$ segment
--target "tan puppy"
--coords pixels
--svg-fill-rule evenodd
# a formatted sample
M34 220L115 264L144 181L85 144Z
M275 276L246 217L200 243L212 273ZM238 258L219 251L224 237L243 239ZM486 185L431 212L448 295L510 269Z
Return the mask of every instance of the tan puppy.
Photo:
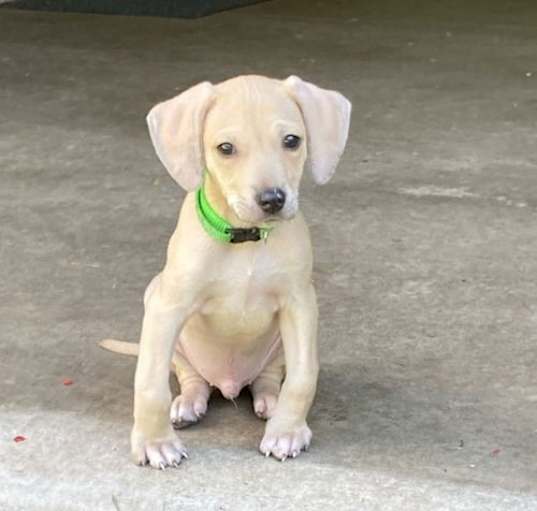
M296 456L310 444L311 432L305 421L315 394L318 371L317 340L317 303L312 281L312 252L308 230L298 208L298 190L305 163L310 168L317 183L326 183L334 172L345 145L349 128L351 105L340 93L319 88L294 76L282 81L256 76L241 76L216 85L201 83L170 100L156 105L147 116L148 126L158 156L177 183L190 192L185 199L176 229L170 240L164 270L149 284L144 297L145 309L135 381L134 422L131 439L133 461L159 468L178 465L187 454L171 425L182 426L196 421L204 415L212 386L218 387L226 398L235 398L243 387L250 384L256 415L268 419L260 450L281 460ZM233 228L234 241L267 237L258 241L231 243L216 238L204 221L198 191L202 185L208 205ZM172 404L168 376L173 358L182 392ZM117 352L136 352L132 345L108 340L102 345Z

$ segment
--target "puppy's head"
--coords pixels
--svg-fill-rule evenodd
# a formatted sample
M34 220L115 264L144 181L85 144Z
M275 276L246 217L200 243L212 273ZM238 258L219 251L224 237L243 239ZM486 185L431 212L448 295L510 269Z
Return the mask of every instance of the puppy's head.
M309 167L317 184L325 184L334 172L347 140L350 119L351 103L338 92L325 90L294 76L282 81L256 76L242 76L214 85L204 82L189 89L178 96L155 106L147 117L150 134L158 156L175 180L187 191L192 191L201 185L204 168L211 174L228 204L242 221L253 224L264 221L292 218L297 213L299 184L305 165Z

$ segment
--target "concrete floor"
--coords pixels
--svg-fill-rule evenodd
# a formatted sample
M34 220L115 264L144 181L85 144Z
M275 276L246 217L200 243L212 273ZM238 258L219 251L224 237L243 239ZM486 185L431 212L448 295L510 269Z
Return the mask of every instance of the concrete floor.
M468 9L463 2L415 2L403 9L398 2L288 2L280 0L195 21L40 13L0 9L0 280L0 510L286 510L537 510L537 99L537 9L532 1L489 1ZM142 291L152 275L159 271L182 195L155 158L145 129L144 116L152 104L204 79L216 81L232 75L253 72L282 77L294 73L345 93L355 105L348 151L334 181L321 189L305 183L303 206L314 236L317 284L321 310L320 336L322 368L318 396L309 421L315 437L310 453L283 464L262 457L255 452L264 426L251 412L247 394L238 399L238 407L215 398L203 423L182 433L192 458L179 469L162 473L132 466L127 458L135 361L99 350L95 343L106 335L135 340L140 330ZM16 434L28 439L15 444Z

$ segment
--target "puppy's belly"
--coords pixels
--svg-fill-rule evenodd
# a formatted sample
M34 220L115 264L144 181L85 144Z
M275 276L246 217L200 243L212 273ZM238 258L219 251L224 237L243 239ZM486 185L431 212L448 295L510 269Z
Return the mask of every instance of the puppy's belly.
M269 308L250 308L238 314L228 307L224 306L218 309L208 308L189 319L180 336L176 348L209 384L218 388L226 398L235 398L244 386L250 384L275 357L281 347L277 314Z

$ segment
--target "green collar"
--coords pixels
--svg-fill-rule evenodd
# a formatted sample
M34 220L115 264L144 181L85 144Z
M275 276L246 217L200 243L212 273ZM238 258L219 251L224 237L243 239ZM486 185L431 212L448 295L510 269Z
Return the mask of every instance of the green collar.
M203 183L196 193L196 207L199 219L205 231L213 238L224 243L240 243L248 241L253 241L266 240L272 228L266 227L235 228L214 210L208 201L204 189Z

